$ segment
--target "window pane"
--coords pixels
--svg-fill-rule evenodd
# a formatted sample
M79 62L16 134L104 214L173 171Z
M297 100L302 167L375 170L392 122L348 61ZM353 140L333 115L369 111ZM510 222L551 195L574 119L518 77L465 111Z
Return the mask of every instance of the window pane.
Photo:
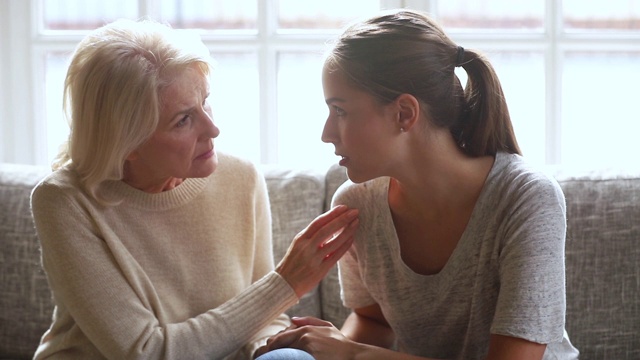
M222 133L215 141L217 148L223 151L232 153L258 163L260 162L260 138L259 83L257 57L255 53L213 53L213 57L218 63L211 76L211 91L209 101L212 108L214 120Z
M69 127L63 112L63 99L64 81L66 74L70 54L62 52L50 52L45 55L45 116L47 147L47 165L51 164L54 158L56 157L60 147L67 139L69 132Z
M234 0L161 0L160 14L162 21L168 22L175 28L194 28L209 29L213 30L220 29L226 30L231 29L257 29L257 0L244 0L240 1Z
M449 0L437 2L438 21L445 27L453 31L484 30L488 31L499 30L530 30L542 31L544 26L544 0L516 0L508 1L486 0Z
M213 54L218 64L211 76L211 94L209 99L214 116L214 120L221 131L221 135L215 140L217 148L249 159L257 163L260 163L260 141L259 106L257 62L255 54L245 53ZM67 138L69 130L67 123L62 111L62 99L64 79L67 70L69 53L56 52L47 54L46 61L46 76L45 80L46 92L46 123L48 163L52 161L57 154L59 147Z
M87 30L94 29L119 18L138 18L137 2L128 0L115 0L111 1L97 0L43 0L42 4L44 12L44 25L45 29L56 30Z
M497 73L504 92L516 136L524 156L531 162L545 164L545 85L544 54L537 52L496 52L488 55Z
M345 26L349 22L357 18L372 14L380 10L380 1L368 0L349 0L351 1L340 0L306 1L294 0L279 0L278 17L278 22L279 28L286 29L339 29Z
M278 60L278 162L302 168L315 168L324 170L330 165L337 162L338 158L334 154L334 147L330 144L326 144L321 141L322 130L328 113L327 107L324 101L321 79L322 57L316 54L308 53L280 53Z
M562 163L570 165L605 166L614 165L638 167L637 151L630 151L637 142L637 135L640 131L640 119L637 114L637 85L640 81L638 66L640 62L640 52L603 53L599 52L571 52L565 55L562 78Z
M607 2L605 7L601 1L567 0L563 0L562 5L563 7L564 27L569 30L590 31L614 30L619 31L640 31L640 0L620 0Z

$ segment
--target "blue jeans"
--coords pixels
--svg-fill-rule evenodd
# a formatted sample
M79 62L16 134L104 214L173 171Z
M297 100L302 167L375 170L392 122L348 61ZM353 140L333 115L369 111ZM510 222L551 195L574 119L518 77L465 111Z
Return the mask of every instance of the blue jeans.
M273 350L258 357L256 360L314 360L313 356L306 352L301 350L289 348L283 348L281 349Z

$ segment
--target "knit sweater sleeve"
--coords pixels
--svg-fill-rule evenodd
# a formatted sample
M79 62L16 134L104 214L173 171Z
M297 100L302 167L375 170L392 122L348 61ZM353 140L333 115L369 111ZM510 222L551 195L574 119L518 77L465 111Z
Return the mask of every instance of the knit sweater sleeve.
M263 176L257 176L257 185L254 192L254 207L256 214L255 218L256 240L256 258L254 261L254 276L253 281L257 281L265 275L274 269L271 223L271 217L270 206L266 182ZM286 328L291 324L289 317L283 313L262 329L242 348L243 358L252 358L256 350L260 347L266 344L268 338Z
M221 359L233 353L255 339L260 329L271 326L286 309L297 302L297 297L285 280L272 270L273 263L265 260L255 275L255 282L221 305L181 322L169 323L153 310L153 289L148 288L148 279L127 277L128 273L139 271L139 264L135 261L123 263L117 255L124 245L107 241L110 229L101 226L99 219L110 210L95 205L76 187L53 181L40 183L32 192L32 210L36 228L42 249L42 261L56 305L53 324L43 338L43 342L36 353L36 358L43 358L63 349L75 349L77 357L142 359L153 358L173 359L196 358ZM262 233L268 229L269 215L262 213L257 231ZM263 213L265 205L259 204ZM263 248L260 256L266 256ZM258 203L266 201L263 197Z

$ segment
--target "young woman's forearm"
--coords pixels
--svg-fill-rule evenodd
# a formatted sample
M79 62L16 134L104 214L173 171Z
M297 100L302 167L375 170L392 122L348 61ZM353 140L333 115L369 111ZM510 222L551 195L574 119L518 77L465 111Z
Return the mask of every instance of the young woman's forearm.
M353 341L364 344L372 345L384 348L391 348L395 341L395 335L389 326L367 317L357 314L356 312L352 312L347 318L341 330L346 337Z

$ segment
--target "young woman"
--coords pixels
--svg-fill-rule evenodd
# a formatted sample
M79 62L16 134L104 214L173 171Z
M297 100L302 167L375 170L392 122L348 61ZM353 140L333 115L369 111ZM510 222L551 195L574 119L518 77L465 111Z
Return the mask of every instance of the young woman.
M478 52L464 49L453 42L431 18L414 11L401 10L382 14L349 27L328 54L323 71L323 88L330 111L321 140L333 144L350 180L337 191L332 202L360 209L360 229L353 246L339 262L343 301L352 311L341 331L316 318L293 319L294 327L270 339L268 348L292 347L305 350L318 359L577 359L577 353L565 331L565 272L564 268L565 202L560 186L551 178L529 166L520 155L501 86L491 64ZM464 90L453 69L462 66L469 79Z
M340 206L317 218L293 240L286 257L274 268L271 243L271 220L265 180L249 162L217 151L213 140L220 134L208 105L210 53L199 38L150 21L137 22L121 20L93 31L80 43L72 59L65 84L71 131L69 145L62 150L54 172L37 186L32 193L32 211L42 250L42 259L55 303L52 325L43 336L34 358L100 359L250 359L267 338L290 325L284 311L319 282L351 244L357 224L357 211ZM294 358L309 357L293 351Z

